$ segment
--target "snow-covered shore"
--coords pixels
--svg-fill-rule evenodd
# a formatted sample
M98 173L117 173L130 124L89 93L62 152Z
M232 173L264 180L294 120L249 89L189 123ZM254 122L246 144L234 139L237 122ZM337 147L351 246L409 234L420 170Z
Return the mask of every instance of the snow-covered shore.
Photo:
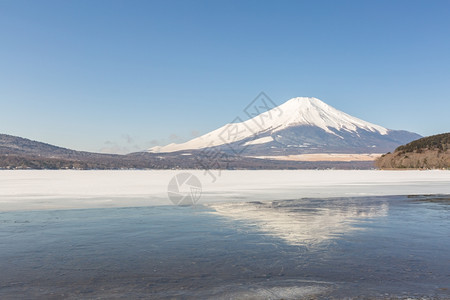
M323 197L426 194L450 194L450 171L411 171L339 170L247 171L213 171L210 175L201 170L109 171L34 170L12 171L0 171L0 211L22 210L69 209L166 205L172 205L167 195L167 186L172 177L183 172L188 172L197 176L202 184L202 195L198 203L241 201L296 199L306 197ZM214 183L211 176L217 177Z

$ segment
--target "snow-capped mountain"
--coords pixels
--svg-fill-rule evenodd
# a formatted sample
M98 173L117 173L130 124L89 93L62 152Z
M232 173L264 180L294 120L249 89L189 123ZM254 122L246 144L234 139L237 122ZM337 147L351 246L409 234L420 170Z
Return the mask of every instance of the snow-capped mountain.
M213 148L244 155L286 155L310 153L382 153L394 150L398 146L421 137L417 134L405 131L391 130L381 126L370 123L352 116L336 109L316 98L300 97L291 99L279 106L271 109L253 118L243 122L227 124L209 133L184 143L153 147L147 151L154 153L162 153L182 151L189 151Z

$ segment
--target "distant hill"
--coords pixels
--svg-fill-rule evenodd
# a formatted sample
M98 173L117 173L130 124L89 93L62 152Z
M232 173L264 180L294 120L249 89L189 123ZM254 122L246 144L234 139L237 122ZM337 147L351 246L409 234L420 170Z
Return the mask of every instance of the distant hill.
M376 166L382 169L403 169L407 168L422 169L450 169L450 133L445 133L422 138L414 141L402 146L400 146L392 153L388 153L376 160Z
M52 145L19 137L5 134L0 134L0 154L30 155L34 155L52 158L76 158L89 155L92 153L77 151L73 150Z
M150 161L140 161L120 155L105 154L77 151L52 145L15 136L0 134L0 168L5 169L108 169L131 168L145 168L151 166Z

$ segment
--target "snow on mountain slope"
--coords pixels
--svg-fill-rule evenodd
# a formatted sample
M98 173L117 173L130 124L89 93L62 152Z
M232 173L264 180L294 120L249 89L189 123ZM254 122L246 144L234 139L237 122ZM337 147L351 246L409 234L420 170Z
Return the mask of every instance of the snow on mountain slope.
M280 106L283 113L276 121L275 123L280 126L279 130L290 126L309 125L318 127L329 133L334 133L329 128L333 128L339 131L343 130L356 132L358 128L373 132L378 132L383 135L387 134L388 129L362 120L347 114L332 107L317 98L298 97L290 100Z
M186 150L192 150L223 145L265 134L271 134L289 127L305 125L317 127L330 134L340 136L336 131L344 131L357 133L357 129L386 135L389 130L381 126L370 123L354 117L332 107L317 98L303 97L298 97L289 100L281 105L244 122L227 124L209 133L184 143L178 144L173 143L165 146L159 146L149 149L149 152L172 152ZM263 138L259 143L269 142L273 140L269 138ZM251 142L247 142L247 145L258 143L255 141Z

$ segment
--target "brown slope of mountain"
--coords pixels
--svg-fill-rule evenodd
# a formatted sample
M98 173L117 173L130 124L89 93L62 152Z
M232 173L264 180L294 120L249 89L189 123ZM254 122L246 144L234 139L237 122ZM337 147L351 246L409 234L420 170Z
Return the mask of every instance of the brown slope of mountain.
M376 167L383 169L450 169L450 133L445 133L422 138L399 147L392 153L387 153L376 160Z

